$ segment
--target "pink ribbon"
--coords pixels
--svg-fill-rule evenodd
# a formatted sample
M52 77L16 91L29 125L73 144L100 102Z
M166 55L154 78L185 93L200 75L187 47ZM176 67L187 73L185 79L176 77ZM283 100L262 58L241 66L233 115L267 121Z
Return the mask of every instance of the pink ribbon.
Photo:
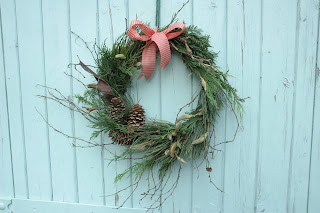
M157 26L154 30L145 24L137 20L132 20L128 33L129 37L134 41L139 40L144 41L148 41L142 53L142 67L141 74L138 79L140 79L143 75L148 80L151 76L154 70L156 63L156 54L157 46L160 52L161 60L159 69L164 68L169 64L171 57L171 53L170 49L169 40L178 36L186 29L185 25L182 23L176 23L168 28L161 32L157 32L158 28ZM135 26L139 26L144 35L140 35L136 30ZM170 32L173 30L178 28L182 29L177 32Z

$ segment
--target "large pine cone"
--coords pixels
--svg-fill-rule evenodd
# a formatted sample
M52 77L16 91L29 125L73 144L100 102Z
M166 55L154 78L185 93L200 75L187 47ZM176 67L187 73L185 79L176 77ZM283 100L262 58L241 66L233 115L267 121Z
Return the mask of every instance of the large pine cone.
M109 133L109 137L116 143L122 145L131 145L133 143L133 139L132 139L130 134L121 132L117 130L110 130Z
M142 106L138 104L134 104L131 109L129 113L128 120L128 125L131 126L136 126L138 127L144 125L145 121L145 112Z
M145 112L141 105L137 104L133 105L129 113L128 118L128 129L129 131L131 126L131 128L138 127L144 125L145 121ZM124 120L125 111L125 107L121 99L122 98L113 98L111 101L109 112L109 116L114 120L119 123L123 122ZM132 144L134 140L132 136L134 136L133 135L129 133L125 133L118 130L110 130L109 132L109 136L114 142L115 143L123 145L132 145ZM133 130L133 131L138 132L137 130Z
M119 97L114 97L113 99L112 97L109 107L109 115L110 119L111 119L118 123L122 123L124 118L126 108L121 98Z

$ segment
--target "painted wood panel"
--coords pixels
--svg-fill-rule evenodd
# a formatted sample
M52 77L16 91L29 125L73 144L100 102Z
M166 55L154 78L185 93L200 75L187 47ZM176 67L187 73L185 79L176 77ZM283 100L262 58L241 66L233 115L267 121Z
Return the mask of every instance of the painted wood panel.
M79 63L78 57L82 59L84 64L93 64L94 60L91 55L90 51L95 43L98 36L97 19L97 2L72 0L70 2L70 19L72 63L76 64ZM103 200L104 178L102 174L101 151L101 147L81 148L87 144L77 141L76 148L77 172L79 202L82 203L99 204L103 204ZM78 113L74 113L74 136L89 140L90 136L88 133L91 129L86 125L85 118ZM74 76L85 84L93 83L94 79L90 74L82 72L72 68L72 75ZM73 94L82 94L86 89L84 86L75 80L72 80L72 88ZM97 143L101 143L101 139L100 141L94 141Z
M160 110L161 108L160 103L161 97L157 95L156 97L154 94L159 94L160 90L161 80L159 72L155 72L155 75L150 78L150 81L145 80L145 78L142 78L135 82L133 86L130 90L132 96L134 101L149 109L146 113L146 117L156 118L160 119ZM137 0L135 1L128 1L128 24L130 24L130 20L135 19L141 20L145 22L149 22L152 28L154 29L157 23L154 14L156 14L156 0L145 1L143 0ZM154 202L148 199L140 202L141 196L147 189L147 185L140 185L134 193L132 201L132 207L137 208L141 208L150 205ZM142 157L142 154L135 154L131 157L136 158ZM146 180L148 174L145 174L142 179ZM132 164L142 160L132 160ZM136 81L138 77L137 73L134 77ZM141 7L142 4L145 4L145 7ZM159 67L159 64L157 63L156 67ZM132 179L132 183L134 183L134 179ZM148 10L144 9L148 7Z
M262 8L262 24L261 74L261 87L260 98L261 102L260 119L260 132L257 186L257 204L256 208L258 212L287 212L287 207L288 188L291 148L291 141L293 122L292 117L293 113L294 87L295 54L296 48L296 31L297 9L297 2L287 1L263 1Z
M160 94L161 98L161 119L174 123L179 109L192 100L192 78L188 76L188 71L178 54L172 54L172 60L175 63L171 63L164 69L160 70L161 86ZM179 183L183 183L178 185L172 196L166 200L166 205L163 205L161 209L163 213L168 212L192 212L189 210L192 210L189 205L185 205L185 203L192 203L192 193L193 183L192 178L193 178L191 161L190 159L188 164L182 164ZM160 2L160 26L164 26L171 22L172 16L182 5L186 1L176 1L164 0ZM185 21L191 23L192 21L192 4L187 4L177 17L179 22ZM179 167L177 166L173 168L173 174L167 185L164 189L164 191L168 191L176 181ZM190 108L186 107L181 111L181 115L190 110ZM183 196L184 202L182 202L175 202Z
M200 1L202 2L193 1L193 24L198 26L211 36L210 41L212 45L212 50L219 53L217 63L221 70L226 71L227 67L226 61L227 57L227 21L226 17L227 11L226 1ZM205 165L202 165L199 171L195 170L193 176L193 192L192 203L194 212L223 212L223 205L224 193L216 189L212 184L208 182L208 174L205 170ZM225 160L225 144L217 147L220 151L216 151L214 154L214 159L211 164L213 171L211 175L213 181L216 186L223 191L224 190ZM225 129L226 121L226 111L224 108L219 114L215 128L216 134L216 138L210 143L218 143L226 140L226 133ZM195 196L198 194L205 194L205 196L210 197L210 201L202 198L202 196ZM202 14L207 14L207 18L204 20ZM194 87L192 91L196 91L198 88Z
M1 63L0 72L0 97L2 97L0 104L1 111L0 112L0 154L1 152L0 159L0 170L4 175L0 175L0 188L3 190L0 190L0 197L14 197L13 173L12 167L11 146L9 127L8 110L7 96L6 85L6 78L4 58L4 52L3 41L2 34L3 36L2 27L2 23L0 22L0 42L1 40L0 49L0 65ZM0 13L0 19L1 21L1 11Z
M29 198L29 188L26 153L25 138L25 132L23 119L24 111L23 111L20 64L19 42L18 40L19 36L17 28L16 5L15 1L1 1L1 17L3 46L4 60L6 75L6 89L7 93L8 113L10 129L12 156L12 162L14 177L13 177L15 188L15 197L20 198Z
M111 196L107 196L109 195L117 193L117 185L113 183L113 181L116 175L117 167L117 163L113 162L107 166L108 159L112 159L115 155L111 154L116 152L116 147L112 145L107 147L111 151L111 153L102 149L103 169L104 185L104 204L112 206L117 206L119 202L118 194ZM110 48L114 42L113 31L113 11L111 6L113 3L117 3L122 4L122 1L113 2L109 1L98 1L99 7L99 36L99 43L105 43ZM106 134L102 136L103 143L107 144L112 142Z
M10 208L13 212L17 212L30 213L36 212L47 213L55 212L68 213L72 212L83 213L88 213L86 212L95 213L103 213L107 212L114 213L142 213L147 211L143 209L129 208L116 209L111 207L99 205L87 204L70 203L62 202L57 202L39 201L19 199L13 199Z
M52 181L50 155L50 146L48 138L48 127L39 115L39 113L46 117L48 116L46 100L38 98L37 95L46 91L37 85L46 85L44 65L45 56L43 53L43 29L41 0L29 2L17 0L16 5L17 30L19 35L18 39L19 45L19 57L21 92L23 115L22 120L24 124L25 145L27 170L28 174L29 196L30 199L52 200Z
M320 134L320 109L320 77L319 79L320 74L319 63L320 63L319 54L319 42L317 44L317 53L316 64L314 72L313 71L314 77L314 90L313 95L314 93L313 108L313 120L311 145L310 162L309 168L310 168L309 182L308 191L308 206L307 208L309 213L314 213L318 212L320 208L319 195L318 195L320 188L320 184L318 180L320 179ZM319 24L318 27L317 36L318 42L319 40Z
M46 82L47 86L51 87L58 90L67 97L72 95L71 79L66 75L71 74L71 68L67 66L71 61L71 53L70 49L71 41L71 37L69 13L69 6L68 1L61 5L61 2L53 1L43 1L42 5L43 15L43 26L45 65ZM50 128L49 127L50 155L52 176L53 200L57 201L72 202L78 202L78 190L77 171L76 152L75 147L72 146L72 140L67 138ZM73 135L73 115L71 112L61 105L49 100L47 104L48 112L48 123L53 126L58 127L59 130L63 130L67 135ZM48 92L43 95L50 95ZM62 154L64 157L60 158Z
M104 171L105 183L106 203L107 205L118 206L122 204L130 194L133 188L130 188L129 190L118 193L121 189L131 185L131 179L126 179L122 184L116 183L116 185L113 181L117 174L121 173L130 165L131 161L129 160L116 161L108 165L108 159L114 158L114 155L120 154L124 149L124 147L119 147L115 145L108 146L108 151L104 151ZM105 41L109 48L114 43L121 34L125 31L128 24L128 1L121 0L119 1L109 1L101 2L100 7L106 12L100 13L100 27L101 31L100 35L101 39L101 42ZM126 207L132 207L132 200L131 198L123 205ZM110 143L112 142L106 134L103 138L105 143ZM107 25L108 29L103 28ZM112 196L108 195L115 194Z
M227 71L236 78L229 79L243 98L249 97L244 104L245 112L235 143L220 146L211 163L213 181L223 192L210 185L204 165L197 170L193 170L190 162L183 166L178 188L158 212L306 212L315 213L320 211L318 199L320 195L319 176L320 149L319 132L320 124L319 67L319 0L248 0L208 1L191 0L179 15L179 21L197 25L211 36L212 49L219 53L218 64L222 71ZM119 206L134 189L108 197L134 181L130 179L114 185L114 176L136 161L130 160L113 162L108 167L108 160L114 156L102 147L87 148L73 147L74 140L65 138L47 126L41 115L52 125L70 135L89 139L91 131L85 119L65 108L37 97L48 93L41 85L56 88L68 97L81 92L86 89L75 80L68 78L66 74L71 74L90 84L94 79L85 73L81 73L67 65L78 62L77 55L86 63L94 63L85 42L92 48L94 43L105 44L110 47L135 17L150 24L153 28L157 25L164 26L170 21L172 15L186 1L148 0L98 0L94 1L80 0L59 1L37 0L29 2L20 0L0 0L1 48L0 57L0 196L10 200L12 212L34 212L50 212L54 209L63 212L136 212L141 212L150 201L139 203L140 195L145 188L142 184L121 210L117 211L109 206ZM134 99L145 107L148 117L173 121L179 108L190 100L199 85L199 79L187 76L188 71L177 55L173 54L170 64L166 69L156 70L149 82L143 78L135 82L129 91ZM220 112L216 127L216 143L232 138L236 127L235 118L228 108ZM111 142L107 135L103 135L95 141L106 144ZM120 153L124 148L114 145L111 152Z
M246 98L244 105L245 115L240 125L236 141L229 146L226 146L225 157L225 164L224 199L223 208L224 212L253 212L255 209L255 189L257 153L258 144L257 139L259 135L259 118L260 76L260 62L261 32L261 3L258 1L251 1L228 1L227 6L227 68L230 74L236 78L229 79L237 89L241 97ZM236 129L237 118L228 110L226 127L227 134L226 135L227 139L231 139ZM228 204L233 201L233 205Z
M314 96L315 88L315 77L317 58L317 52L318 30L319 9L317 6L319 1L309 0L298 2L297 7L296 34L296 43L294 79L294 88L293 113L292 117L293 121L293 130L291 138L289 175L288 184L287 208L289 212L302 212L306 210L308 203L308 189L309 181L306 177L310 174L310 165L311 146L312 140Z

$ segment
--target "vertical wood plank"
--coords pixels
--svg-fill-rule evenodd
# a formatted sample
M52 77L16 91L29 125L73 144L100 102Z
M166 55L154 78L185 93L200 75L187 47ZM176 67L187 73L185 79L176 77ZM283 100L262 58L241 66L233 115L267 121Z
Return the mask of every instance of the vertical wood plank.
M153 118L160 119L160 75L158 71L158 62L152 76L149 81L143 77L138 80L138 74L134 78L134 83L132 91L132 95L136 95L135 102L139 102L143 106L146 111L146 118ZM133 2L129 2L129 25L132 19L136 19L150 25L154 30L156 25L155 21L156 19L156 0L148 1L142 0ZM148 10L145 9L148 8Z
M144 78L138 79L139 74L133 76L133 87L130 92L133 98L135 103L142 105L146 112L146 119L155 118L159 118L160 114L160 77L159 73L156 68L154 73L152 77L148 80ZM154 30L156 23L155 24L156 16L156 0L138 0L134 1L129 1L128 8L128 26L134 18L138 20L150 25ZM138 188L133 195L132 203L134 208L141 208L146 207L151 205L154 201L149 199L145 199L140 202L143 193L147 191L148 187L147 180L147 174L144 174ZM139 153L131 155L135 158L143 157L143 153ZM142 160L132 160L132 164L133 164ZM157 172L156 167L154 172ZM140 73L141 70L137 71ZM158 62L157 65L158 68Z
M193 1L194 11L193 20L194 18L194 24L204 30L203 33L210 35L210 41L213 51L218 52L217 64L224 73L227 70L226 65L226 57L227 53L226 44L227 40L226 39L227 26L226 17L226 1L220 1L216 0L214 1ZM223 193L218 190L211 184L210 185L208 174L205 169L204 163L200 168L200 171L195 170L193 180L193 211L198 212L223 212ZM214 154L214 159L211 163L213 171L211 174L212 180L216 186L223 190L224 186L224 173L225 166L224 162L225 148L225 144L218 147L221 151ZM225 108L219 114L215 125L216 139L216 144L225 140ZM198 90L199 82L194 83L194 91ZM203 14L206 14L206 18L203 20ZM214 139L210 142L214 144ZM204 197L208 197L210 199L204 199Z
M7 97L9 113L8 115L10 122L10 130L12 154L13 172L15 174L14 178L15 188L15 197L20 198L29 198L29 193L27 169L27 165L25 143L25 138L23 118L23 113L21 89L20 65L18 36L16 12L16 6L15 1L1 1L1 17L3 34L2 34L4 53L5 51L4 60L4 64L6 64L6 79Z
M100 147L100 157L101 169L102 187L102 204L105 205L106 205L106 201L105 184L105 179L106 179L104 170L105 164L104 156L106 150L104 145ZM104 44L104 40L101 39L101 33L100 28L101 30L100 21L100 11L101 13L100 4L101 2L98 0L96 0L96 8L97 6L96 15L96 22L97 20L96 29L97 37L96 42L99 47L103 44ZM104 144L104 134L100 134L99 138L100 142L100 144Z
M97 37L97 19L96 15L97 11L97 1L82 1L70 0L70 16L71 30L73 33L71 36L72 63L79 63L77 55L85 64L94 64L94 62L90 52L82 40L83 40L87 43L88 47L92 49ZM103 193L103 177L101 165L101 147L96 147L90 148L84 148L76 147L77 164L78 187L79 203L104 204ZM75 124L75 137L77 137L89 140L92 129L88 127L89 123L82 115L76 113L74 114ZM83 72L81 74L74 69L72 69L72 75L81 80L85 85L96 81L94 79L90 74ZM86 89L79 83L73 80L73 94L83 94ZM77 141L78 145L82 146L86 146L87 144ZM81 39L76 36L78 35L83 39ZM98 143L99 139L94 140Z
M110 4L110 0L106 1L104 0L100 0L98 1L99 7L99 27L100 41L100 45L105 44L109 47L111 47L114 41L112 32L113 28L112 21L113 23L112 16L112 12Z
M311 161L310 170L309 185L308 190L309 188L308 201L308 213L316 213L320 210L319 195L320 185L318 179L319 181L320 175L320 170L319 166L320 160L320 133L318 130L320 127L320 123L319 119L320 113L319 108L320 110L320 97L319 74L319 69L317 66L316 73L317 71L316 89L315 87L316 92L315 97L314 112L313 133L312 138ZM319 64L319 60L318 58L318 62Z
M113 181L116 175L116 164L114 163L108 164L108 161L114 157L108 150L114 153L114 148L112 144L112 146L103 147L102 154L103 166L104 190L104 204L111 206L116 206L117 202L115 196L109 197L107 196L111 194L116 193L116 187ZM110 1L98 0L99 8L99 29L100 45L106 44L110 49L113 45L112 24L112 15L110 5ZM106 134L102 134L102 142L105 144L113 142L111 140Z
M116 42L118 37L124 33L126 29L129 25L128 14L128 1L126 0L117 1L113 0L114 1L110 1L110 5L111 9L113 24L112 37L113 35L114 42ZM128 159L127 160L123 160L116 162L115 161L116 167L116 174L119 174L126 170L131 165L131 161L132 160ZM131 186L128 190L124 191L119 194L119 198L118 205L122 204L130 195L132 191L132 187ZM130 178L126 179L124 179L118 183L117 182L116 188L117 192L122 189L132 184L132 182ZM114 145L114 152L118 155L122 153L126 148L127 147L122 147L118 145ZM132 207L132 198L131 196L127 203L125 203L124 207Z
M227 65L229 72L234 78L229 79L232 84L238 91L238 95L243 98L250 97L244 104L245 113L237 135L234 142L226 145L225 158L224 205L224 212L253 212L255 205L255 191L256 169L257 153L259 130L259 115L260 61L260 50L261 42L260 38L261 26L261 5L259 1L245 0L242 1L233 0L228 1L227 14L228 14L227 21ZM233 113L228 108L227 119L227 140L232 138L236 130L237 121Z
M66 75L66 73L70 74L70 68L67 67L70 62L70 44L69 40L70 36L69 21L69 7L68 2L63 3L55 1L43 1L42 10L43 8L43 23L44 45L45 67L47 83L47 86L55 88L67 97L72 95L72 89L70 84L71 78ZM72 139L69 140L64 136L49 128L49 136L51 151L52 174L53 192L53 200L69 202L77 202L77 188L76 169L74 155L74 147L72 147ZM72 114L66 108L55 102L49 101L48 104L48 121L53 127L57 128L67 135L72 135Z
M191 78L188 77L189 71L178 54L172 53L171 56L171 60L168 66L164 69L160 69L161 87L161 119L174 123L179 109L180 108L191 101L192 87ZM184 203L192 203L191 197L192 195L192 172L191 159L187 164L183 164L177 186L172 196L167 199L161 209L162 212L191 212L192 208ZM185 1L178 1L160 0L160 25L165 26L170 22L173 14L179 10ZM192 4L188 3L182 10L177 17L179 22L185 21L188 26L192 23ZM172 174L168 183L162 192L167 192L172 186L176 180L178 175L179 163L176 162L172 170ZM185 112L190 111L190 107L187 107L182 110L180 115L183 115ZM184 202L178 202L183 197ZM163 195L163 199L167 198Z
M318 27L319 5L319 0L306 0L298 2L297 9L298 13L297 21L296 54L295 65L294 94L293 129L291 145L289 175L287 208L289 212L307 212L308 196L309 174L310 154L311 150L313 117L315 78L317 55Z
M278 1L270 0L272 1L263 1L262 32L263 32L262 43L262 64L261 69L262 74L261 97L261 114L260 137L258 174L256 198L257 202L256 211L275 212L287 212L288 181L289 165L291 149L292 121L294 85L295 54L296 40L297 1L293 2L288 0Z
M37 199L52 200L52 191L51 174L50 157L48 139L48 127L39 115L38 112L46 117L47 113L46 105L46 101L35 96L42 93L44 93L44 89L40 87L37 87L38 84L45 85L43 45L42 13L41 8L41 1L26 2L26 1L16 0L16 7L17 22L18 30L18 34L23 36L19 37L19 45L22 100L23 110L23 118L25 133L26 154L27 158L28 172L29 190L31 199Z
M118 206L122 204L130 195L132 191L131 187L127 190L123 191L119 193L118 192L122 189L128 186L132 183L131 179L125 179L118 183L114 184L114 179L116 175L123 172L127 168L131 165L131 160L124 160L113 162L109 164L107 160L113 159L114 155L111 153L120 154L126 149L118 145L112 145L107 147L108 151L104 151L105 164L104 170L105 176L105 191L106 195L117 193L116 195L114 196L106 197L106 205ZM125 32L126 28L128 25L128 1L124 0L120 1L115 1L111 0L106 2L101 2L100 7L100 23L101 41L105 40L107 46L111 48L113 44L121 34ZM132 207L132 197L123 205L126 207ZM104 143L112 143L111 139L105 135L103 139Z
M320 74L319 63L320 65L319 50L319 26L318 27L317 34L318 39L317 43L317 56L316 61L317 59L316 66L314 72L314 87L313 114L311 147L310 154L310 169L308 191L308 200L307 213L317 213L320 208L319 196L320 188L319 178L320 179L320 133L319 128L320 130L320 119L318 119L320 116L320 77L319 79ZM319 24L319 18L317 23Z
M131 185L131 179L124 180L120 182L115 184L114 180L117 174L121 173L130 166L130 160L124 160L113 162L109 164L109 160L114 158L114 155L112 153L120 155L123 152L125 148L118 145L110 145L106 147L109 151L105 150L103 154L105 162L104 163L105 190L106 198L106 205L117 206L121 205L125 200L130 195L132 188L119 193L118 192L122 189L130 185ZM112 0L107 1L99 1L99 9L100 7L99 18L100 34L101 42L105 41L106 45L111 49L112 45L121 34L125 32L127 26L126 17L128 20L128 10L127 6L128 2L125 0L118 1ZM103 140L104 143L112 143L112 141L108 136L104 135ZM127 207L132 207L132 198L130 198L124 206ZM107 195L116 194L117 195L111 196Z
M2 15L0 10L0 65L1 63L0 70L0 95L1 99L0 104L0 151L0 170L2 174L0 177L0 197L14 197L13 171L12 168L11 145L9 129L9 125L8 106L7 102L6 79L6 73L4 59L4 53L5 55L3 44L3 40Z

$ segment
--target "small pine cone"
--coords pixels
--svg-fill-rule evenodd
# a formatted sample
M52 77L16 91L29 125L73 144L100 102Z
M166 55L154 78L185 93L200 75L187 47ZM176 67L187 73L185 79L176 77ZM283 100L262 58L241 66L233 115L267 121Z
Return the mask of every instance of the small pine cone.
M128 125L131 126L136 126L138 127L144 125L145 121L145 112L142 106L138 104L134 104L131 109L129 113L128 120Z
M123 121L123 116L124 118L126 108L121 98L119 97L114 97L113 99L112 97L109 107L109 115L110 119L114 120L115 122L120 123Z
M116 143L122 145L131 145L133 142L133 140L130 134L128 133L124 133L120 131L116 130L110 130L109 133L109 137Z

